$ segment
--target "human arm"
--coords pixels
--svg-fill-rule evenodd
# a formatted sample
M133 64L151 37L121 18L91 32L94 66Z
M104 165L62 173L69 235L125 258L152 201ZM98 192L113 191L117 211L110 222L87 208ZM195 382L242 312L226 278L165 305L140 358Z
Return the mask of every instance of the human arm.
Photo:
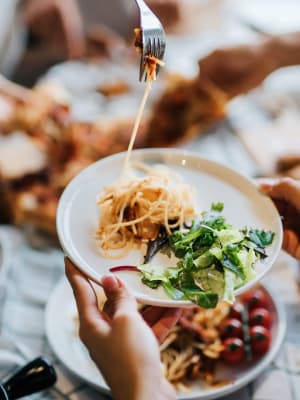
M137 305L135 300L121 281L113 275L109 275L103 279L102 284L107 298L107 302L102 313L98 308L97 299L93 288L89 281L79 272L67 258L66 263L66 273L72 287L78 308L80 328L79 333L81 339L88 349L92 358L103 375L111 389L115 400L151 400L155 399L172 400L176 398L174 390L164 377L161 369L158 343L152 331L137 310ZM173 320L169 313L167 326L170 326L171 318L174 324L179 316L179 311L175 309L173 313ZM155 318L156 327L159 321ZM160 326L163 330L164 323Z
M85 44L83 24L78 5L76 0L24 0L23 9L23 18L26 25L32 34L40 40L44 45L53 46L58 49L62 48L68 58L78 58L84 55L85 49Z
M290 255L299 260L300 260L300 181L289 178L281 178L277 179L265 179L259 181L260 189L273 200L280 214L283 218L283 226L284 232L283 243L283 247Z
M219 49L214 51L199 61L200 71L200 77L208 79L221 89L231 98L237 95L245 93L261 84L266 77L274 71L282 67L300 64L300 31L292 33L265 37L254 43Z

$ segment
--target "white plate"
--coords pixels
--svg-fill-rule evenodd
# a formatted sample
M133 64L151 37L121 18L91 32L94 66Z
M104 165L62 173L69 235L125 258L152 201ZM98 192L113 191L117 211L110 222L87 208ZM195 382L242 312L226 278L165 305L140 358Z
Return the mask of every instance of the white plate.
M268 249L269 257L256 264L257 278L235 291L239 294L248 289L262 278L272 266L280 250L282 241L282 224L277 211L271 200L260 193L253 182L234 171L218 163L204 159L183 150L155 149L135 150L132 156L133 160L147 163L163 163L181 175L184 181L195 186L197 193L197 203L200 210L209 210L211 203L220 201L224 203L224 214L233 225L238 228L251 227L270 230L275 232L275 238L272 245ZM110 267L117 265L138 265L142 263L144 252L137 250L132 250L127 257L117 260L112 260L102 257L95 237L99 216L96 199L101 189L118 178L122 167L125 153L120 153L113 156L100 160L87 168L73 179L64 192L60 200L57 215L57 230L61 244L65 252L80 269L95 282L99 282L102 275L108 272ZM179 301L171 300L162 288L153 290L142 283L139 274L128 272L121 272L120 276L126 283L140 302L148 304L172 307L177 306L187 306L192 304L188 301ZM167 262L167 256L157 255L157 262L163 264Z
M103 378L91 360L87 351L77 336L76 307L70 286L64 278L57 286L50 297L46 309L46 334L52 348L62 363L74 374L102 392L108 393L109 390ZM286 328L286 317L284 309L282 305L278 300L278 296L273 296L270 291L265 288L264 289L269 296L272 304L271 310L273 315L272 336L272 342L269 352L263 357L250 363L246 363L236 368L221 366L217 369L217 377L221 379L228 379L234 383L215 389L205 389L198 383L192 384L190 393L178 393L178 399L183 400L201 399L202 400L215 399L236 391L260 375L275 357L283 341Z

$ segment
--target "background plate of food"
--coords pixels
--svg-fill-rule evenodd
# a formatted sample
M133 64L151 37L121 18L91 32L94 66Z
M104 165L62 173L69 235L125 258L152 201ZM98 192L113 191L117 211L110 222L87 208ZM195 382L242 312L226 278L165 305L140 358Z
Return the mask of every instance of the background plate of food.
M111 271L119 274L141 303L166 306L189 306L194 303L206 308L214 308L219 300L234 301L234 296L245 291L260 280L272 266L281 248L282 228L280 217L272 201L260 193L253 181L218 163L204 159L185 151L164 149L134 150L129 163L125 152L101 160L88 167L71 181L61 197L57 215L57 229L60 241L65 252L88 277L99 283L103 274Z
M259 376L275 357L283 341L286 328L286 318L284 308L278 300L278 296L274 296L266 287L257 286L239 298L237 303L231 308L228 304L220 303L216 309L204 310L198 307L186 309L178 323L169 334L161 346L161 355L162 363L166 376L174 385L178 391L178 399L184 400L201 399L214 399L234 392ZM59 359L74 374L102 392L108 393L109 389L103 378L90 358L86 349L78 337L78 323L76 307L70 286L64 278L54 290L48 301L46 312L46 333L51 346ZM240 340L249 345L247 352L245 346L239 347ZM232 340L237 346L232 346L238 351L230 352ZM243 332L248 332L249 336L248 340L240 330L242 325ZM246 311L250 323L245 322L244 316ZM257 329L260 339L264 336L264 340L256 340Z

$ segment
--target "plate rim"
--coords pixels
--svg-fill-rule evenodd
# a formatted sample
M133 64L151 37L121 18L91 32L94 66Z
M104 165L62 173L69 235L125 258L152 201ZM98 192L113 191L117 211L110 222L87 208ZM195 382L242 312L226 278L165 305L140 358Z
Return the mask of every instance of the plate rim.
M101 284L101 274L88 265L82 267L78 261L75 254L68 250L66 245L67 241L63 222L65 213L67 212L66 199L73 188L80 179L101 165L111 162L125 155L127 152L120 152L107 157L102 158L85 168L71 180L64 190L60 198L57 210L56 221L56 227L59 240L64 252L78 267L86 276L97 284ZM245 182L252 190L257 189L257 185L250 178L219 162L200 156L195 152L183 149L173 148L148 148L146 149L133 149L132 154L137 156L150 155L153 157L161 155L172 158L182 156L205 163L214 167L221 168L226 171L231 175L234 175ZM235 296L242 294L260 281L271 269L279 255L281 248L283 237L283 233L282 222L278 212L272 200L266 195L265 200L269 202L269 206L277 216L276 221L278 233L276 232L278 244L267 267L262 271L260 275L234 291ZM135 298L142 303L156 306L177 307L189 307L193 305L192 301L184 300L163 299L153 298L149 299L149 296L135 292Z
M204 395L195 393L191 395L177 392L177 400L211 400L226 396L240 389L257 378L260 374L264 372L267 367L275 358L280 350L285 338L287 325L287 317L284 305L283 303L276 294L274 289L264 282L259 284L268 294L271 297L275 312L277 316L278 325L277 334L272 346L268 353L263 358L259 360L259 365L254 364L248 372L231 384L222 387L215 390L208 390L207 393L203 392ZM111 394L109 387L98 384L88 378L88 375L85 376L81 375L71 362L66 361L51 334L51 323L52 305L55 301L57 295L68 283L66 277L62 277L56 285L50 295L46 305L44 321L45 331L46 336L52 350L56 356L65 367L78 378L82 380L100 392L106 394Z

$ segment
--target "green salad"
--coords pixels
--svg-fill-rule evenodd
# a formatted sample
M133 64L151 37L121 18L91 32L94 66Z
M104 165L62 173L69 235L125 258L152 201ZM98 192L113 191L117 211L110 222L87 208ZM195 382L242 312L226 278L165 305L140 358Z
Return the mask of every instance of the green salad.
M146 263L138 267L141 274L143 283L152 288L163 287L170 297L175 300L189 300L198 305L205 308L214 308L218 302L224 300L230 303L234 302L234 290L244 285L256 276L254 265L257 260L267 257L266 247L272 244L274 237L274 232L250 228L236 229L226 221L226 217L222 216L223 206L222 202L211 205L211 211L202 213L200 220L193 222L191 226L173 232L168 236L161 235L158 239L158 243L152 243L148 249ZM151 262L153 255L158 251L175 255L177 262L173 267L164 267Z

